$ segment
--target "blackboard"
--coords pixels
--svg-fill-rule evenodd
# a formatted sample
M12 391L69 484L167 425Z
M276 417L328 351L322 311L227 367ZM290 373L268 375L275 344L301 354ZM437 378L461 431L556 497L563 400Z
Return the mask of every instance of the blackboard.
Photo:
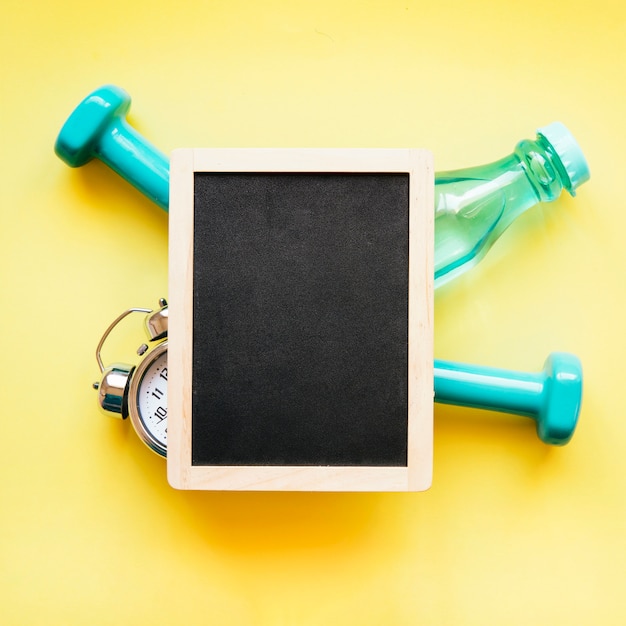
M432 163L430 154L421 150L208 149L175 151L171 168L170 226L168 476L174 487L198 489L415 490L429 486L432 460Z

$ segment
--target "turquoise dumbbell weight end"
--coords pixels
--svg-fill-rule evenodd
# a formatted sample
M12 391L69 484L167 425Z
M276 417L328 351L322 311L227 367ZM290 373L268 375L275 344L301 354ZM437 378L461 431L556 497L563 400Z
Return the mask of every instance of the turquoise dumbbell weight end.
M439 403L456 405L522 415L535 419L538 437L545 443L560 446L569 442L576 428L582 400L582 386L583 378L581 361L574 355L556 351L548 357L540 373L528 373L436 360L434 365L435 381L435 400Z
M55 149L56 154L71 167L80 167L94 158L101 160L162 208L167 210L169 205L169 158L128 125L126 118L132 100L126 91L113 85L108 85L100 88L88 95L76 108L64 124L56 140Z
M577 424L582 393L582 370L579 359L572 354L554 353L548 358L542 372L538 374L510 371L436 360L434 370L435 402L523 415L535 419L539 437L543 442L553 445L563 445L571 439ZM109 85L100 88L88 95L75 109L62 127L55 145L56 154L71 167L80 167L94 158L100 159L164 210L169 208L169 159L129 125L125 118L130 107L131 99L127 92L117 86ZM577 178L571 185L572 189L586 179L589 175ZM569 153L573 150L569 144L563 151ZM556 139L563 143L563 138L559 135Z

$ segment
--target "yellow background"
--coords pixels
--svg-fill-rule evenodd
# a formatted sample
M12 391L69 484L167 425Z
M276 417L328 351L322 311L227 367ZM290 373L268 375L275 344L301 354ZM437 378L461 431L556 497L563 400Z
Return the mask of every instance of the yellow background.
M209 624L230 625L620 625L626 623L626 421L624 405L625 295L626 5L620 0L440 1L154 1L2 0L0 26L1 295L0 622L9 625ZM131 306L154 306L167 292L167 216L99 162L72 171L52 153L57 132L77 102L105 82L120 85L132 95L131 123L165 152L181 146L423 147L434 151L437 171L484 163L510 153L515 143L553 120L562 120L576 136L590 163L592 178L575 197L532 209L516 222L477 268L436 293L435 356L520 370L539 370L549 352L562 349L579 355L586 370L581 422L571 443L562 449L542 445L527 419L435 405L434 487L424 494L300 494L182 493L167 486L164 462L139 443L128 424L100 416L91 383L99 377L93 351L103 331L118 313ZM143 334L138 319L125 325L105 351L104 361L131 360Z

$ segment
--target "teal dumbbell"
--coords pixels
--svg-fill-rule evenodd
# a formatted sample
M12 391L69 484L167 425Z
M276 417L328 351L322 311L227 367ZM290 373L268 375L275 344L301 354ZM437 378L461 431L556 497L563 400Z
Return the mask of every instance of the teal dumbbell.
M105 163L163 209L167 210L169 205L169 160L165 155L147 141L128 124L125 118L131 103L131 97L122 89L115 86L105 86L88 95L76 108L65 123L55 143L55 151L60 158L72 167L80 167L96 157Z
M548 357L540 373L527 373L435 360L434 370L435 402L498 411L526 416L535 420L538 437L545 443L555 445L564 445L571 439L577 424L582 397L582 368L580 360L572 354L557 352Z
M571 439L577 424L582 396L582 368L577 356L565 353L553 353L548 358L541 373L525 373L437 360L434 364L434 400L439 403L471 407L526 416L535 420L538 436L543 442L553 445L564 445ZM88 95L76 108L62 127L55 145L56 154L70 166L78 167L97 157L166 211L169 206L169 159L132 128L125 119L131 103L130 96L121 88L114 86L104 86Z

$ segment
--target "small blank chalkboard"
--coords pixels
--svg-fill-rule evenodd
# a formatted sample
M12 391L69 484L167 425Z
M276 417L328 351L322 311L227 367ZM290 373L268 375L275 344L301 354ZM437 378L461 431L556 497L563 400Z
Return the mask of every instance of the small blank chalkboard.
M404 149L201 149L174 151L171 163L170 215L168 481L176 488L234 490L411 491L430 487L432 468L433 343L433 170L430 152Z

